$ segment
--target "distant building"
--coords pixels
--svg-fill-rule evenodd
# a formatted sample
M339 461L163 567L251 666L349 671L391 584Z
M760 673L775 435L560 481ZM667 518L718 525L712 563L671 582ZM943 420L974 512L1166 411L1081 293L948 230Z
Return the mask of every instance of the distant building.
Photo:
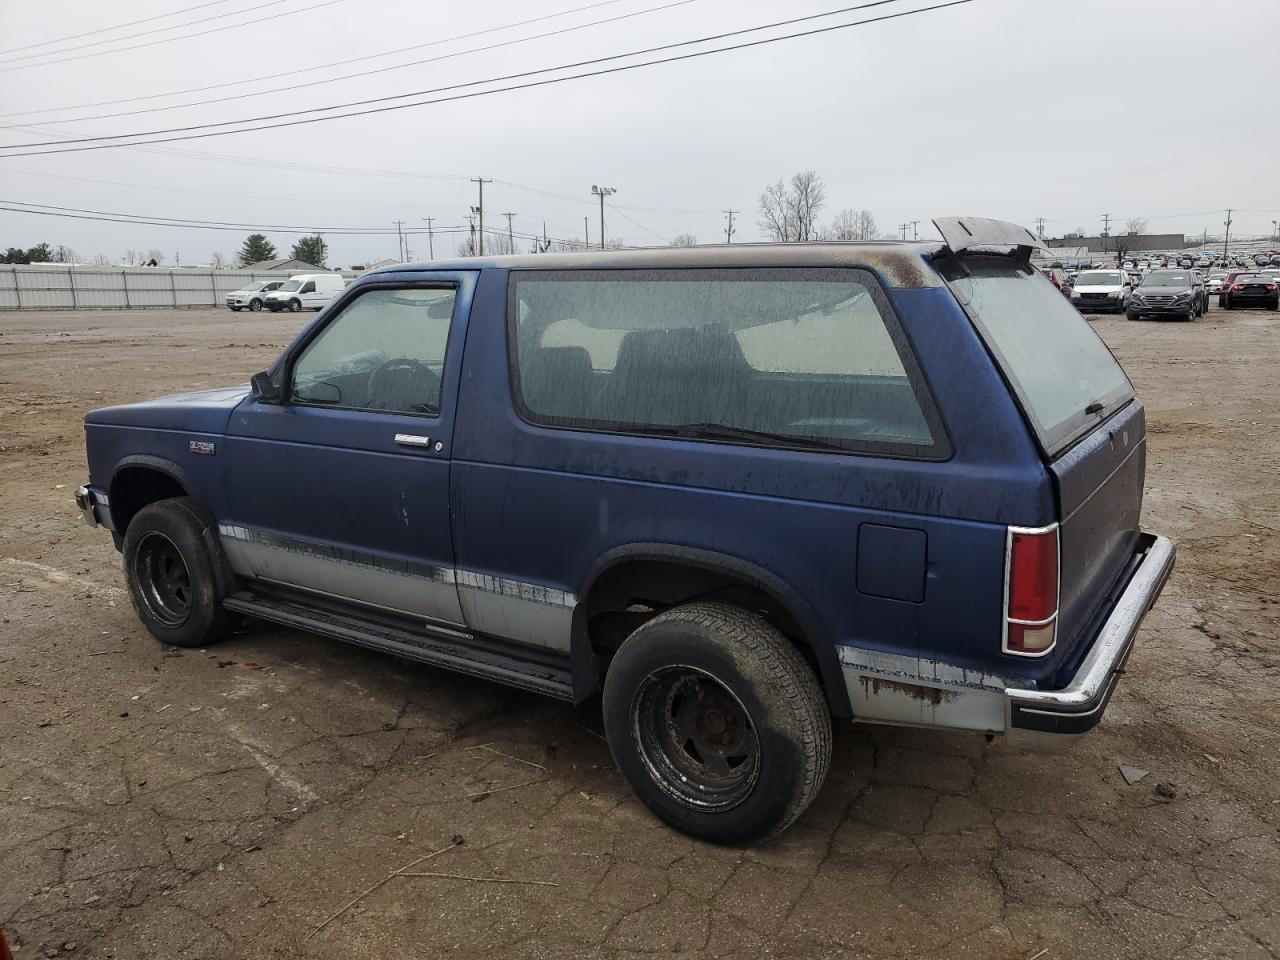
M293 273L310 273L329 272L324 268L296 259L278 259L255 262L240 269L255 271L287 271Z
M370 262L365 264L353 264L349 269L353 271L357 271L362 273L371 271L401 263L399 260L389 258Z
M1187 245L1185 236L1181 234L1168 234L1160 235L1138 234L1105 237L1068 235L1062 238L1051 238L1046 241L1050 249L1063 248L1086 248L1088 253L1115 253L1117 238L1127 251L1132 253L1147 251L1172 251L1184 249Z

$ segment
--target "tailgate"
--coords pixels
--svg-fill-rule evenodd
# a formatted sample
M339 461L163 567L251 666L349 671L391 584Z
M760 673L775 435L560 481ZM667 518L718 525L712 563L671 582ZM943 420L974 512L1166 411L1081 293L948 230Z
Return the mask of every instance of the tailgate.
M1135 399L1049 465L1058 492L1060 526L1060 609L1058 642L1068 663L1072 658L1070 652L1087 635L1111 588L1132 557L1139 537L1145 463L1145 417L1142 405Z

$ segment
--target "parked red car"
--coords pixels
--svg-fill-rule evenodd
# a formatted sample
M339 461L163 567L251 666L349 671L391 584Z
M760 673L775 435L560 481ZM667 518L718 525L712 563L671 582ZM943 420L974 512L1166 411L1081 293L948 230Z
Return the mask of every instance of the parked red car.
M1071 293L1072 284L1065 270L1058 268L1041 268L1041 272L1045 274L1052 284L1065 296L1069 298Z

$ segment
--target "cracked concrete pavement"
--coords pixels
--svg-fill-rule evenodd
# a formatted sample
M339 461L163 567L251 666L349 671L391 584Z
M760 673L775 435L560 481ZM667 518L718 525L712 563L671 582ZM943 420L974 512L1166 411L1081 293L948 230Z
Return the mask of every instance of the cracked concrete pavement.
M208 650L164 651L136 623L108 535L82 526L70 497L85 475L80 419L87 408L188 388L245 381L284 345L303 319L212 311L0 314L0 928L19 944L15 956L160 957L680 957L1273 958L1280 954L1280 621L1277 582L1280 321L1273 314L1217 311L1194 325L1095 320L1147 402L1150 431L1146 525L1179 541L1178 571L1149 621L1102 727L1067 754L1024 753L968 735L838 725L832 775L813 808L779 841L743 850L708 847L663 828L633 799L613 768L595 708L580 709L261 623ZM1120 776L1120 762L1151 771L1133 786ZM407 876L387 876L434 851Z

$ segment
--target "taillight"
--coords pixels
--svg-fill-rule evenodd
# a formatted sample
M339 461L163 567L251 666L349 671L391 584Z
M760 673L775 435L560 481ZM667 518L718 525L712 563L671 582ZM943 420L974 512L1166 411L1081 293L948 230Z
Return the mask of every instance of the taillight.
M1237 291L1241 291L1245 290L1245 286L1242 284L1235 284L1232 286L1232 290Z
M1013 527L1008 528L1006 554L1006 596L1004 652L1024 656L1041 656L1050 651L1055 644L1059 603L1059 528L1056 524L1049 527L1036 529Z
M1265 288L1270 291L1273 291L1277 289L1277 284L1267 284Z

